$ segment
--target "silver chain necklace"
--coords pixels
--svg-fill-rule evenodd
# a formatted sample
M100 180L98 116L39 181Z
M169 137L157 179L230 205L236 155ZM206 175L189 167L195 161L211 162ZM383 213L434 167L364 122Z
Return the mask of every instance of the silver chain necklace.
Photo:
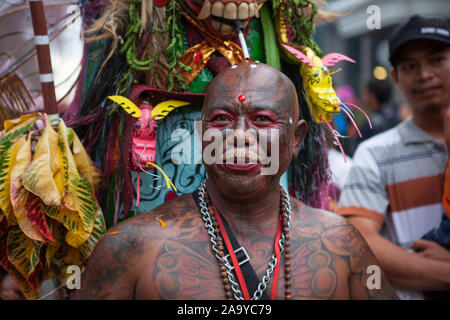
M227 271L227 275L230 282L233 292L235 300L244 300L244 298L238 282L237 283L232 272L233 267L230 264L227 259L223 259L218 255L219 251L217 248L217 237L214 232L214 229L210 214L205 199L206 180L200 186L198 191L200 208L203 218L205 226L209 235L210 235L211 247L216 257L219 261L219 266L225 266ZM278 261L277 260L275 254L273 254L271 259L269 262L269 266L265 273L262 280L259 284L251 300L258 300L262 297L263 293L266 289ZM289 196L285 189L281 185L286 200L284 216L287 220L288 225L287 229L290 230L291 209ZM280 252L280 257L284 250L285 237L282 231L279 242ZM220 260L225 261L223 264Z

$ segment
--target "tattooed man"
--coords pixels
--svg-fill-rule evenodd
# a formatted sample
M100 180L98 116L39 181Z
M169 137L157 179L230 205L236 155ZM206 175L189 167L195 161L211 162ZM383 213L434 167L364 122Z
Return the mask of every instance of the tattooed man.
M245 284L248 279L246 264L250 264L257 279L263 283L265 297L284 299L393 299L397 298L373 254L357 230L343 218L328 212L311 208L280 191L279 179L301 148L303 138L307 130L307 123L299 118L298 103L295 87L285 75L266 65L254 62L243 62L226 69L212 81L207 91L202 112L203 160L209 178L200 192L184 195L160 206L151 212L128 219L111 229L97 245L82 275L81 290L77 290L72 297L80 299L218 299L244 297L247 290L253 298L251 285ZM224 251L229 252L226 238L232 234L248 254L236 262L231 258L225 258ZM258 141L266 139L265 152L277 165L274 173L263 174L263 170L271 166L270 162L263 163ZM215 161L206 161L205 151L210 149ZM269 265L273 255L276 259L273 269ZM214 139L206 138L209 132L215 132ZM290 212L289 222L279 216L286 217L286 212ZM276 139L267 133L276 130ZM255 152L248 151L256 144ZM211 238L216 244L213 251ZM236 259L241 256L236 249ZM262 279L269 272L269 277Z

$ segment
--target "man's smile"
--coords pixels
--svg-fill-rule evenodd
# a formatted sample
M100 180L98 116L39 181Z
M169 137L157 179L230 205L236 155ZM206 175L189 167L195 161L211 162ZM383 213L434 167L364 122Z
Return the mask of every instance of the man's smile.
M241 164L231 163L229 164L225 163L223 164L219 164L218 167L228 172L236 174L247 174L259 172L262 167L264 167L264 164L258 163L254 164L248 163Z
M416 96L422 98L428 98L440 93L442 86L438 85L434 86L429 86L414 90L411 92Z

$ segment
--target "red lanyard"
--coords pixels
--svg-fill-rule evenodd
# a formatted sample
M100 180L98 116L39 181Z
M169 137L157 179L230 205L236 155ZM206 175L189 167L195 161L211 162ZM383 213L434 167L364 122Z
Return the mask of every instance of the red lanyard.
M278 283L279 273L281 261L281 257L279 243L281 237L282 223L282 217L280 214L275 240L275 244L274 244L276 260L277 262L274 271L274 276L272 286L270 299L275 301L276 297L277 287Z
M227 247L229 253L241 288L244 296L245 301L251 299L245 280L235 253L232 246L231 242L226 231L219 213L213 204L210 204L213 210L225 243ZM281 260L280 256L280 252L279 241L281 237L282 218L280 214L274 246L275 248L275 254L277 262L274 271L274 276L271 293L270 299L273 300L276 298L277 287L279 274L280 264Z

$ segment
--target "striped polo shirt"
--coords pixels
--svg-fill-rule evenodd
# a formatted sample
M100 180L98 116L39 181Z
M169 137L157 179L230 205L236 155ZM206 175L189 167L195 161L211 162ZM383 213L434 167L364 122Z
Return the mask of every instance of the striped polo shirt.
M340 198L337 212L342 215L358 215L367 217L382 223L382 235L406 249L410 243L420 238L426 233L440 224L444 211L442 202L444 179L444 174L447 162L447 151L444 144L433 139L413 122L412 118L408 118L397 126L385 132L375 136L361 143L354 156L352 165Z

